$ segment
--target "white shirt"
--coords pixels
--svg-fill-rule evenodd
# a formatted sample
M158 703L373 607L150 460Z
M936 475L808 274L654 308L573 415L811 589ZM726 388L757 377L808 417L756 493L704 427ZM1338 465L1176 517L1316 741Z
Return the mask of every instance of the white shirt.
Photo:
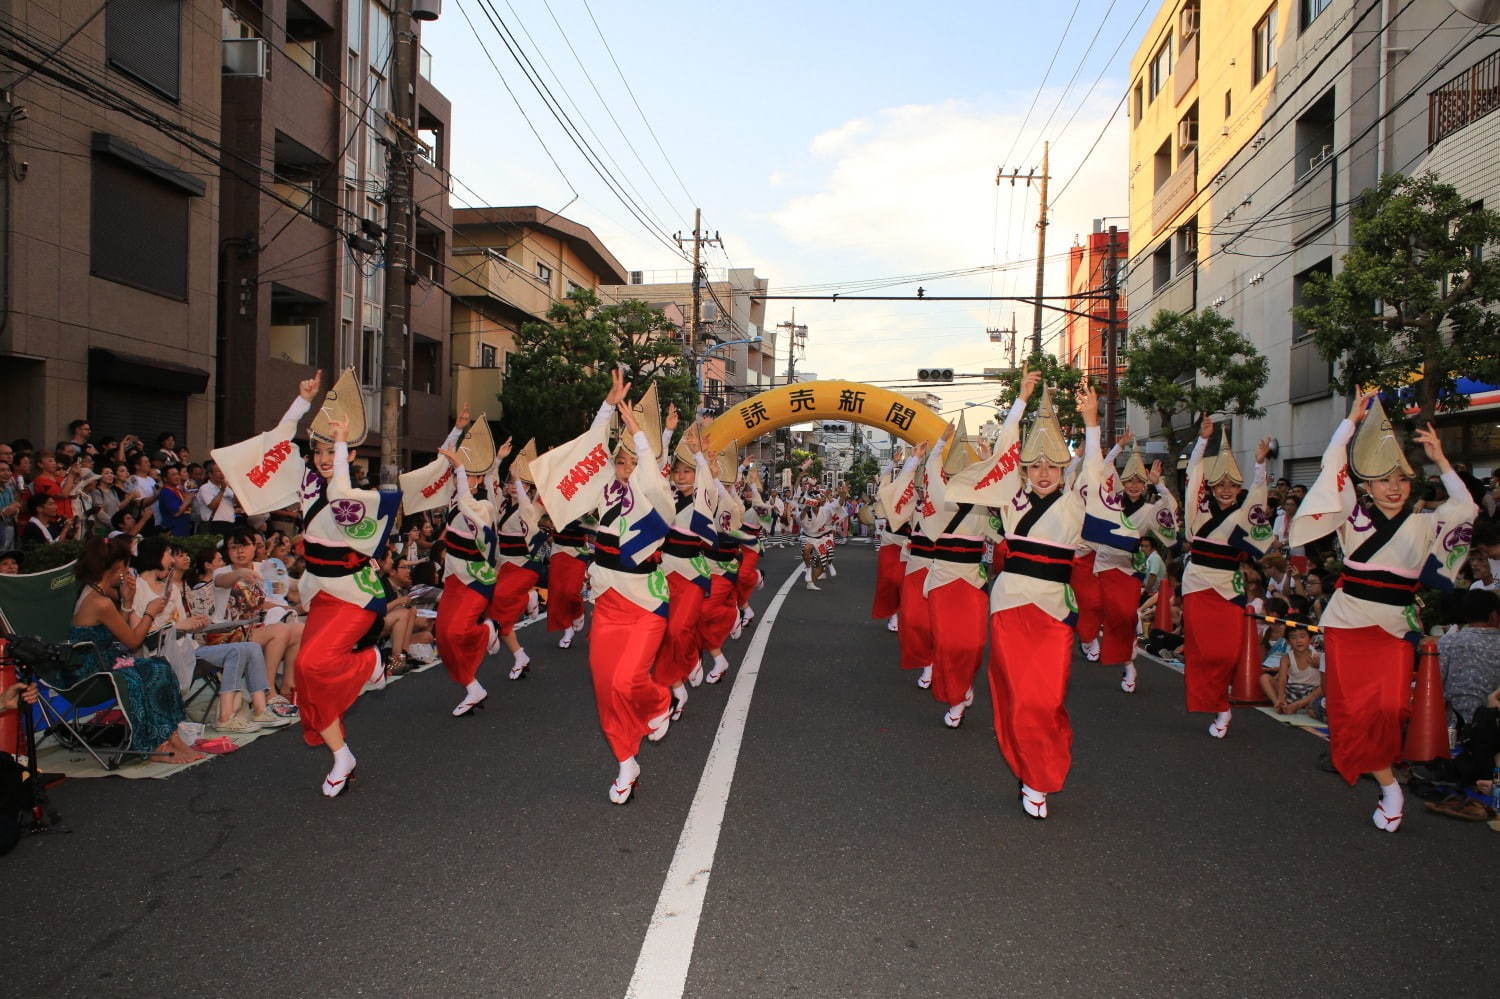
M127 486L130 492L138 498L145 500L157 494L160 488L155 480L148 476L131 475L127 481Z
M199 488L193 500L193 516L199 521L208 522L232 523L235 518L235 510L233 500L234 495L232 490L227 484L222 487L216 485L211 481L207 481ZM217 509L212 508L214 501L219 495L221 487L225 497Z

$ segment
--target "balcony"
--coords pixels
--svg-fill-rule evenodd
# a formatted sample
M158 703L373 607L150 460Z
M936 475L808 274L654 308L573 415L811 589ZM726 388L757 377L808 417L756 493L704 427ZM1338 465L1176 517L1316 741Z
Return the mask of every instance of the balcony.
M1330 155L1325 157L1298 181L1292 200L1291 214L1297 220L1292 233L1293 243L1304 242L1334 222L1336 159Z
M1196 184L1197 153L1195 149L1182 158L1177 169L1153 195L1151 220L1153 235L1165 229L1192 200L1197 191Z
M1190 264L1179 269L1177 276L1159 291L1151 301L1152 310L1166 310L1183 313L1193 312L1196 308L1196 264Z
M1500 51L1492 54L1429 93L1429 146L1435 144L1500 107Z
M467 404L477 420L480 413L487 414L490 420L498 420L502 414L498 398L503 386L503 370L498 367L473 367L458 365L455 369L452 404L455 413Z
M1173 71L1174 105L1182 102L1198 78L1198 35L1195 34L1184 42Z
M1310 336L1293 343L1290 349L1289 402L1301 403L1329 397L1332 393L1330 386L1331 382L1332 366L1317 350L1314 340Z
M546 283L536 276L526 271L507 258L491 250L470 248L455 248L452 254L452 266L456 274L448 283L450 291L456 297L485 297L506 303L534 317L544 318L553 301Z

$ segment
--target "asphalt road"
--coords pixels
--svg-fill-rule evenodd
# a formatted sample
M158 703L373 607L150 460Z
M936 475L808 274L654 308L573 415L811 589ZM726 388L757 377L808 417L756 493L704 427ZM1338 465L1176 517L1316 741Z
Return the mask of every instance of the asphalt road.
M1116 672L1077 661L1069 701L1075 732L1075 768L1044 823L1025 818L994 737L985 685L961 730L945 729L939 706L896 666L895 638L868 615L875 559L866 547L840 549L840 575L818 593L792 588L768 637L683 993L693 997L1061 995L1494 995L1500 903L1493 832L1409 809L1405 829L1391 837L1369 825L1374 785L1350 788L1314 767L1320 741L1248 711L1239 713L1229 740L1209 740L1204 717L1183 714L1179 675L1147 663L1136 695L1119 692ZM29 839L0 864L9 888L4 996L292 995L617 997L625 994L723 711L730 684L694 690L686 715L661 745L643 747L639 799L622 809L605 800L615 768L596 726L584 646L558 651L534 627L521 633L536 663L529 680L509 684L498 660L480 673L492 692L487 712L451 719L460 692L438 669L364 697L347 720L362 779L353 792L330 802L317 793L327 756L288 732L165 781L70 780L53 794L73 834ZM754 600L763 610L792 567L790 554L767 557L768 585ZM729 650L737 667L750 632Z

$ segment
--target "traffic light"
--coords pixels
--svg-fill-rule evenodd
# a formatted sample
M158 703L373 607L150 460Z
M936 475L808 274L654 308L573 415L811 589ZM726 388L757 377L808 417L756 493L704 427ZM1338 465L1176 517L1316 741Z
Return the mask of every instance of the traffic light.
M925 382L953 382L954 372L952 368L919 368L917 374L917 380Z

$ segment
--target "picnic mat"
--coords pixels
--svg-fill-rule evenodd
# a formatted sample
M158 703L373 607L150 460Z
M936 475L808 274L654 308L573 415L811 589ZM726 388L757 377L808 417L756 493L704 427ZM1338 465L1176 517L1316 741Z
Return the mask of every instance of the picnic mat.
M1283 724L1316 730L1326 735L1327 727L1325 722L1321 722L1302 712L1290 714L1280 714L1273 707L1258 706L1256 710Z
M54 773L61 773L70 778L121 777L129 779L150 778L165 778L214 759L216 754L206 754L204 759L184 764L175 764L148 760L137 756L127 756L116 770L103 769L86 750L65 748L54 739L49 739L47 745L38 751L38 763L41 770ZM227 738L239 749L260 738L274 733L280 729L265 728L253 733L219 733L209 729L204 732L204 738ZM294 729L298 726L293 724L283 728Z

